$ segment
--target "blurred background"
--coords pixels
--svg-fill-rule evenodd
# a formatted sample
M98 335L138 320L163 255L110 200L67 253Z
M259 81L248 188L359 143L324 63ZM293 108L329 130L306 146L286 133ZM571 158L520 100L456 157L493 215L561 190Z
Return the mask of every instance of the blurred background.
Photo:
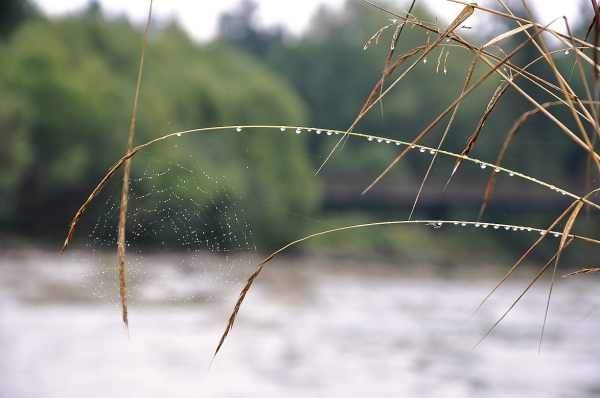
M596 286L591 278L564 283L554 299L542 357L536 357L548 292L549 278L498 333L490 335L488 350L467 354L556 251L558 239L546 242L529 255L522 275L474 321L470 316L476 306L540 235L472 227L430 226L381 227L324 236L293 248L258 285L222 359L218 357L207 379L201 380L241 283L259 259L288 243L333 227L408 218L431 157L412 152L369 193L361 193L399 153L399 147L353 137L315 174L339 138L325 135L328 129L346 131L381 77L394 27L385 30L380 43L362 49L370 37L389 22L390 16L359 0L333 2L328 6L310 3L310 12L271 17L268 3L245 0L223 3L208 25L168 10L158 11L150 30L135 136L136 146L169 133L202 127L248 125L307 126L301 134L266 129L220 132L162 143L134 158L128 242L133 248L133 346L123 336L119 319L114 256L120 173L87 213L78 230L80 241L58 270L55 260L76 212L109 169L125 152L142 46L146 3L132 13L110 2L69 3L4 0L0 5L0 243L1 257L0 396L93 396L91 389L113 396L201 395L194 389L218 396L364 396L375 390L386 396L490 396L597 396L599 366L591 333L599 323ZM359 123L355 132L410 142L460 94L472 55L451 45L443 55L437 50ZM537 114L519 130L502 165L578 194L597 186L597 175L587 176L587 154L544 117ZM464 163L445 189L454 161L439 156L412 219L476 221L491 170ZM559 193L503 174L481 221L547 228L571 202ZM493 163L511 126L533 106L512 89L507 91L486 123L471 156ZM462 104L442 149L461 153L501 81L492 77ZM478 44L516 26L507 20L478 18L467 21L459 33ZM573 243L562 257L561 271L597 266L598 250L594 245ZM445 27L458 12L434 1L416 3L413 15ZM569 2L570 30L582 38L592 18L589 1ZM406 27L396 50L397 55L428 43L424 30ZM593 213L577 222L576 232L597 237L600 228ZM560 70L569 77L575 58L561 51L554 58ZM189 266L183 252L210 253L201 267ZM520 52L512 61L523 66L537 58L535 48ZM437 148L447 118L422 143ZM539 61L529 71L553 82L552 72ZM521 83L541 103L552 99L532 84ZM551 21L550 4L533 8L540 20ZM553 109L552 113L574 127L569 110ZM401 13L410 2L377 2ZM193 290L218 286L219 300ZM520 36L502 43L507 53L522 41ZM569 80L576 92L584 92L580 78ZM511 3L514 12L526 15L518 0ZM64 375L76 375L80 382L70 383ZM202 229L189 220L202 219ZM216 282L204 282L214 272Z
M46 18L41 4L10 0L3 5L1 28L0 117L1 150L0 193L0 230L5 238L16 237L55 245L62 241L73 215L106 172L124 152L138 69L143 31L142 20L132 23L124 13L106 12L101 2L92 2L81 8L65 2L66 14L56 15L58 3L48 7L55 17ZM297 125L345 131L352 123L380 76L388 53L391 29L385 32L381 43L362 50L369 37L389 22L389 16L358 0L317 8L303 30L265 22L257 2L242 1L217 15L214 32L192 39L174 16L158 18L151 29L135 139L136 145L174 131L201 127L244 124ZM305 234L322 230L322 224L304 221L291 233L285 215L291 213L332 225L407 219L430 159L412 153L367 195L359 194L397 155L399 149L351 138L315 178L315 174L334 144L314 134L284 143L294 152L294 160L286 163L284 152L254 145L246 156L261 159L263 170L285 166L288 177L276 173L256 172L260 187L273 187L268 197L275 205L262 211L275 224L254 235L263 251L273 250ZM460 93L470 61L464 61L464 50L450 48L448 54L431 54L430 62L420 67L357 125L356 132L410 141ZM514 235L474 234L472 230L435 232L413 227L407 237L382 231L330 240L322 245L345 252L412 255L410 249L440 257L452 252L452 261L480 260L478 256L522 253L532 243ZM503 165L579 194L586 188L586 153L539 114L519 130ZM476 220L489 174L464 166L444 190L454 162L439 158L412 218ZM500 183L482 220L546 228L571 202L539 186L515 179ZM509 128L531 105L510 89L488 120L471 155L493 163ZM501 81L492 77L463 105L442 148L460 154ZM487 41L495 32L512 28L511 23L497 18L488 23L479 19L461 31L477 42ZM570 3L571 30L581 36L589 23L588 3ZM396 55L426 43L428 36L420 29L404 29ZM417 3L414 14L426 20L436 20L440 3ZM241 153L222 151L218 166L234 169ZM525 65L536 57L534 50L521 52L513 61ZM441 123L423 143L436 146L443 131ZM566 252L574 261L585 262L589 255L584 249ZM540 62L528 69L541 77L553 78ZM555 246L549 244L531 257L545 261ZM573 66L573 57L562 56L555 61L568 72ZM523 83L541 103L552 98ZM172 154L170 162L183 162L184 153ZM389 4L389 8L405 9L409 4ZM580 232L594 234L590 222ZM581 90L580 79L572 79L573 88ZM448 72L440 71L441 55ZM525 13L516 1L514 11ZM570 117L562 109L556 115ZM506 42L505 51L516 45ZM448 21L456 14L443 14Z

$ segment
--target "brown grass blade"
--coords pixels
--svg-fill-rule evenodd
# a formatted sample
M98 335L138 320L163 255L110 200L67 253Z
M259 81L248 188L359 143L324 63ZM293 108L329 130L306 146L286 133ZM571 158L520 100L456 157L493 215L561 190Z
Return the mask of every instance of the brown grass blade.
M390 87L380 94L378 99L370 104L365 111L360 113L347 132L352 131L365 114L379 101L414 68L430 52L445 38L455 29L473 14L474 10L473 5L467 5L449 26L430 47L426 48L422 55L399 77L394 81ZM328 155L317 171L318 174L344 139L348 136L346 132L340 139ZM367 0L362 0L365 2L375 7L383 10L404 19L406 19Z
M571 36L571 37L567 34L551 29L547 26L542 25L526 19L515 16L516 15L506 14L501 12L493 9L480 6L475 3L468 3L464 1L460 0L448 0L448 1L459 4L464 5L472 5L476 9L478 9L490 14L500 16L518 22L525 24L533 23L533 25L539 29L546 31L558 38L575 41L579 45L586 48L593 48L591 44L583 40ZM600 68L600 65L595 67Z
M494 324L475 345L472 349L474 349L483 342L483 341L498 325L508 314L516 305L529 290L533 285L537 281L556 259L557 254L555 254L538 273L513 303L501 317ZM574 238L570 237L566 243L565 247L571 243Z
M526 252L513 266L507 273L496 285L489 294L485 297L477 308L475 314L483 305L489 298L500 286L522 263L529 255L539 244L558 223L576 206L579 201L579 199L570 205L551 225L543 234Z
M466 147L461 154L461 156L467 156L474 146L478 138L483 127L489 116L494 109L499 100L507 90L509 86L508 84L504 84L499 91L495 93L486 111L480 120L477 127L475 133L471 137L468 142ZM451 174L450 178L454 175L458 168L461 164L465 158L460 157L457 160ZM450 179L446 185L447 186L450 181Z
M122 319L126 327L128 327L127 292L126 287L125 260L125 229L127 209L131 158L128 158L125 162L125 167L123 177L123 182L119 217L117 246L118 250L119 274L120 289L119 290L122 307ZM130 128L126 154L130 154L132 150L139 95L143 70L148 33L150 25L152 12L152 0L150 0L149 12L144 36L138 78L136 88L132 118Z
M513 127L508 134L500 151L495 165L500 168L505 154L511 141L514 137L522 125L526 123L531 117L539 113L541 109L537 108L523 114ZM497 176L497 172L493 171L488 182L478 217L478 220L480 220L491 197ZM546 108L555 105L563 104L560 101L558 102L545 103L540 106ZM457 164L454 169L460 164L457 160Z
M558 267L559 260L562 253L566 246L568 235L571 230L576 219L584 203L583 201L579 201L575 207L568 220L565 226L557 252L555 256L556 258L554 264L552 276L546 305L545 312L540 339L538 350L538 354L541 350L541 346L543 339L552 293L556 276L556 272Z
M367 192L377 183L407 154L411 147L419 142L460 102L471 93L493 73L497 73L507 81L510 85L514 87L533 103L536 104L538 103L528 95L506 76L499 69L508 62L510 58L519 52L523 47L541 33L537 31L536 35L529 38L509 54L497 64L493 65L489 60L484 57L479 57L491 68L479 80L466 90L444 111L424 130L413 141L398 157L391 162L388 166L362 193L363 195ZM386 90L386 94L394 85L398 80ZM475 50L477 54L481 54L479 50ZM374 102L369 108L373 107ZM419 60L423 58L422 54ZM402 78L404 74L398 78Z
M422 181L418 191L410 213L408 219L411 219L424 186L439 152L438 152L444 142L451 127L455 117L458 112L461 102L458 102L455 107L442 137L435 152L425 175ZM478 60L479 60L479 57L475 57L472 62L469 68L461 94L465 92L470 82Z
M533 24L529 23L530 24L523 25L497 36L482 46L482 49L484 49L494 45L510 37L514 36L514 35L532 27L533 27Z
M567 277L577 275L589 273L600 273L600 268L590 268L588 269L584 269L574 272L564 275L563 276L563 277Z

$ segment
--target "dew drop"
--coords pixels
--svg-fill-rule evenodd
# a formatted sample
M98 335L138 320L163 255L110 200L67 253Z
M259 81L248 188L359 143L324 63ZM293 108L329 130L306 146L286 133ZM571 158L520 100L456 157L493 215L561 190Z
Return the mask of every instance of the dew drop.
M428 152L431 152L429 153L433 155L435 152L436 151L432 149Z
M239 127L236 128L237 133L238 132L242 131L242 127L237 126Z
M476 222L475 227L480 227L480 225L481 224L477 223Z
M312 129L307 129L307 132L312 132Z
M486 165L484 164L480 164L481 169L485 169L486 167Z
M449 36L446 40L446 42L450 42L450 39Z
M510 228L510 226L505 226L505 228L504 226L505 230L509 230Z
M316 130L316 134L321 134L321 130Z
M567 55L571 52L567 49L565 49L564 52L565 55Z
M368 141L371 141L375 138L372 137L368 137Z
M391 141L392 140L385 140L385 141L388 145Z
M512 176L510 177L514 176L514 173L510 172L512 173L509 173L509 176Z
M423 63L427 63L427 58L424 58L423 61Z
M484 228L486 228L490 225L487 224L483 224L482 227Z
M468 224L466 223L461 223L461 226L465 226Z
M286 129L287 128L283 126L281 127L280 128L281 131L285 131Z
M396 142L396 146L397 144L399 147L400 143L401 142Z
M414 149L415 147L415 145L413 145L410 147Z
M540 235L544 235L546 231L540 231Z
M301 133L301 129L299 128L297 128L296 131L297 134L300 134Z
M498 225L494 225L493 228L495 229L499 229L500 226Z
M327 135L332 135L332 131L327 131Z
M422 147L418 150L421 152L425 152L425 148L422 148Z
M500 170L499 168L495 168L495 172L497 173L501 171Z
M561 235L558 233L554 233L554 237L558 237Z
M456 220L454 223L454 225L458 225L459 224Z
M179 133L175 134L179 137L181 136L181 133Z
M381 143L383 140L384 139L378 138L377 141L379 143Z
M445 67L443 71L445 75L447 74L447 70Z
M516 231L519 229L516 227L511 228L514 230L512 231Z

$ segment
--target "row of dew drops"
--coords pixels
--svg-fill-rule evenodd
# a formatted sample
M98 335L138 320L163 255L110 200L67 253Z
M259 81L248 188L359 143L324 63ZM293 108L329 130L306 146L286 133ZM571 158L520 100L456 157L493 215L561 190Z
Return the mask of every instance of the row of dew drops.
M436 228L440 228L444 224L451 224L465 226L470 224L476 227L488 228L490 226L497 230L502 227L506 230L521 231L538 231L540 235L551 234L558 238L562 233L526 227L488 223L480 223L452 221L445 222L440 221L426 223ZM367 136L368 141L376 140L379 143L385 142L385 143L389 144L393 142L398 146L402 144L402 142L381 137ZM419 148L419 151L423 153L429 150L429 154L434 154L438 150L416 145L411 145L412 148ZM315 134L320 134L324 131L327 135L340 134L339 131L314 129ZM303 128L297 127L295 129L296 134L301 134ZM566 192L553 187L551 189L566 195ZM479 163L481 169L485 169L488 165L484 163ZM235 131L241 132L244 127L237 126ZM493 170L498 173L504 169L496 167ZM515 176L515 172L507 171L510 177ZM282 132L286 131L287 127L282 125L280 129ZM312 132L313 129L306 129L307 132ZM568 49L564 52L568 55Z
M366 136L369 142L375 140L379 143L385 142L387 144L394 143L399 146L406 143L400 141L379 137L370 136ZM432 155L436 153L436 152L445 153L445 152L423 146L417 145L411 145L411 148L418 148L421 153L428 151ZM320 134L324 131L327 135L340 134L339 131L315 129L316 134ZM494 171L498 173L501 171L506 171L510 177L515 176L514 172L497 167L494 167ZM487 169L488 164L477 161L473 159L476 163L479 163L481 169ZM566 192L556 188L550 186L550 190L551 189L566 195ZM296 134L301 134L303 128L297 127L295 129ZM237 132L241 132L243 128L242 126L237 126L236 129ZM281 126L280 129L283 133L289 127ZM312 132L314 129L306 129L307 132ZM359 134L354 134L352 135L363 136L365 135ZM463 158L468 159L468 156L462 156Z
M462 226L473 225L478 228L480 227L484 228L493 227L493 229L498 229L503 228L508 231L510 230L515 231L527 231L529 232L536 231L540 233L540 235L551 234L556 237L563 235L562 233L553 231L534 228L529 227L519 226L500 224L490 223L472 222L450 221L428 221L425 225L430 225L437 229L441 228L445 224L449 224L458 225Z

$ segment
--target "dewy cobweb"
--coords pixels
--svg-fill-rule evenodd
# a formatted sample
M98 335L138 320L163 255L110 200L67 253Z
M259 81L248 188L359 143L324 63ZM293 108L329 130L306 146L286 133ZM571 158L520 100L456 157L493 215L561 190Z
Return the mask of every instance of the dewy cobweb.
M189 139L181 146L182 137L142 153L133 159L127 220L126 264L128 300L130 319L135 324L136 312L144 308L161 309L165 312L179 311L197 316L202 329L202 319L211 325L222 324L248 275L257 262L258 256L253 234L236 184L240 179L234 175L235 167L216 167L215 153L208 151L199 156L193 149L195 143ZM119 217L121 178L114 178L96 199L86 214L75 242L77 249L72 257L78 266L82 285L97 298L115 307L115 315L118 320L120 306L117 253L117 226ZM163 322L163 327L169 328L168 322Z

